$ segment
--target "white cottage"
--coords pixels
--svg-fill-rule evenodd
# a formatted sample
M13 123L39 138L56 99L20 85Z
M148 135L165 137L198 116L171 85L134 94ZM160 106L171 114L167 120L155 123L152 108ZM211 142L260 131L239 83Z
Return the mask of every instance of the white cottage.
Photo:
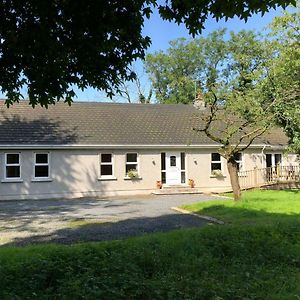
M225 161L217 152L219 145L213 142L203 133L195 132L192 128L198 126L200 111L191 106L185 105L135 104L122 104L81 102L73 103L71 107L63 103L59 103L46 109L40 107L32 108L27 101L21 101L8 109L1 100L0 125L0 200L19 199L70 198L90 196L107 196L152 193L160 182L164 186L188 186L188 180L192 179L197 189L204 191L217 191L230 188L230 182ZM237 155L240 171L273 166L280 164L290 165L297 164L296 155L283 156L283 153L287 146L288 139L280 128L275 130L259 138L243 153ZM223 176L216 176L218 172Z

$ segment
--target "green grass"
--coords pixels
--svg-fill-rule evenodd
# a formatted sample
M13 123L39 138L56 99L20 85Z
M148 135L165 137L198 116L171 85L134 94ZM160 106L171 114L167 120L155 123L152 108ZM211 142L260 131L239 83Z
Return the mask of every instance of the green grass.
M31 246L22 248L0 248L0 299L153 299L273 299L300 299L300 225L299 192L250 192L244 194L244 200L235 205L231 200L210 202L189 206L195 211L225 220L228 225L222 226L214 225L197 229L179 230L168 233L151 235L120 241L78 244L70 246L54 245Z
M67 246L49 245L20 248L0 248L0 299L162 299L299 299L300 293L300 256L299 227L290 228L289 233L279 228L274 231L267 227L257 228L252 226L238 230L231 226L211 226L201 229L180 230L165 234L158 234L122 241L95 243Z
M82 218L84 219L74 219L67 222L65 226L68 228L76 228L89 225L102 224L108 224L108 222L106 220L105 222L100 220L90 219L86 219Z
M300 223L300 191L257 191L244 192L242 195L242 200L236 203L231 200L219 200L199 203L183 206L186 209L199 214L214 217L224 221L228 224L243 225L247 224L260 225L273 225L285 222L296 223Z

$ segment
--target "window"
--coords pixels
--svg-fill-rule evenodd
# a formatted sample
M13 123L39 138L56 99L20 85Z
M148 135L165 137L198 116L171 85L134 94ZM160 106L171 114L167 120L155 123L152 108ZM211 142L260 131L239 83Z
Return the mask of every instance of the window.
M182 184L186 182L185 164L185 153L183 152L180 153L181 161L181 182Z
M100 176L102 177L109 176L113 176L113 161L112 154L108 153L102 153L100 156Z
M137 157L138 157L137 153L127 153L126 156L126 175L130 170L138 172L138 164Z
M171 168L172 166L176 167L176 156L170 156L170 164Z
M221 155L218 153L211 153L211 174L214 171L218 170L222 170Z
M35 153L34 156L34 178L49 178L50 174L49 173L49 153Z
M21 177L21 171L20 158L20 154L18 153L6 153L5 156L5 178L8 179L20 179Z
M243 167L242 154L243 153L238 152L240 153L235 153L234 158L237 164L238 171L242 171Z
M166 153L161 153L161 180L162 184L165 184L166 182Z

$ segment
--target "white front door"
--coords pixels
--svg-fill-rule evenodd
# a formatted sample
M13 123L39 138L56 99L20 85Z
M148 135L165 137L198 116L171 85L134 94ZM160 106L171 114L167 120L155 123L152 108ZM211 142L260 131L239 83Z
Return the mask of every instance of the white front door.
M181 184L181 161L180 152L167 152L166 155L166 184L169 185L176 185Z

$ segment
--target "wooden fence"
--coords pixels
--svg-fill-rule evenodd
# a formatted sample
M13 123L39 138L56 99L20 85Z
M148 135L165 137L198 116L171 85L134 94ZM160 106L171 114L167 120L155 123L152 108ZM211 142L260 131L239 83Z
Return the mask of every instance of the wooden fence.
M240 185L242 189L246 189L250 188L261 187L267 185L279 183L298 182L300 181L300 166L275 166L277 167L272 167L243 171L239 172Z

